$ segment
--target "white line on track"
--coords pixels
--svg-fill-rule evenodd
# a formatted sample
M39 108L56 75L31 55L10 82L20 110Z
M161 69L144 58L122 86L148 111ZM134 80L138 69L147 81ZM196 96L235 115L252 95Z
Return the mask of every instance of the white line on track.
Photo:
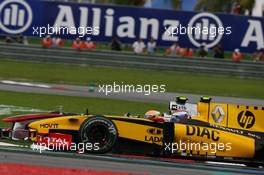
M43 84L39 84L26 82L20 82L8 80L2 80L1 83L5 84L14 85L27 86L34 87L47 88L51 88L51 86Z
M8 146L16 147L20 147L18 145L9 143L1 142L0 141L0 146L7 146L10 147Z
M224 165L237 166L247 166L244 164L233 163L221 162L207 161L205 162L209 164L220 165Z

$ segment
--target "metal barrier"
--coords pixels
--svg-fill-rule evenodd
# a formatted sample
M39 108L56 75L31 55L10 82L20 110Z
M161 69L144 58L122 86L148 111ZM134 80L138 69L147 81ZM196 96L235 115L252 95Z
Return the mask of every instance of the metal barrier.
M219 74L243 77L248 78L264 78L264 63L261 62L255 63L251 61L243 61L239 63L235 63L229 60L206 58L194 58L168 57L153 55L136 55L131 53L106 51L79 51L68 48L50 49L45 49L40 46L34 45L26 45L0 43L0 59L8 58L9 59L13 59L21 61L34 61L56 63L83 64L101 66L122 67L142 69L160 70L175 71L197 73Z

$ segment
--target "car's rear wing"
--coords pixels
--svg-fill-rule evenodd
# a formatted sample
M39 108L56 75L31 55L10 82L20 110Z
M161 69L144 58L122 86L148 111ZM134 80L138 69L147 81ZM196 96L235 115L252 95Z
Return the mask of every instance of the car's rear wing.
M198 116L199 117L195 118L195 119L208 122L212 124L219 125L224 127L233 128L255 132L264 132L264 107L256 106L237 105L231 104L210 103L204 102L199 102L197 106Z

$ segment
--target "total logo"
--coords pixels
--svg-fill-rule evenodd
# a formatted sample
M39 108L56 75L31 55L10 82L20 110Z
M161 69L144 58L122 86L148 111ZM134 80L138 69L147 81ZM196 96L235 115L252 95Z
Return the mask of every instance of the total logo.
M25 31L29 28L31 24L33 19L32 10L28 3L23 0L5 0L0 3L0 29L5 32L8 33L13 34L17 34L21 33Z
M204 43L206 44L207 48L209 48L213 47L220 42L223 36L223 34L231 34L231 27L224 28L222 23L220 19L215 15L211 13L200 13L192 17L190 21L189 20L188 28L191 29L191 32L188 32L188 36L190 41L194 46L199 47Z

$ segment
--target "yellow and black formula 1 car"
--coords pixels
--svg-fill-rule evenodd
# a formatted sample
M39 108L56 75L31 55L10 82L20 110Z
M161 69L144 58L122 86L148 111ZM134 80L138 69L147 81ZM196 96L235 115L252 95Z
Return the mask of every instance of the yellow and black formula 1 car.
M85 145L85 151L95 153L105 153L109 152L150 155L167 156L179 156L211 158L224 158L228 157L242 160L254 160L263 161L264 153L264 107L249 106L211 103L209 98L201 98L201 101L195 105L189 105L185 103L187 99L182 98L178 98L175 102L170 102L170 112L161 116L155 116L151 118L124 116L94 115L60 114L47 114L35 119L30 118L30 122L26 122L25 129L29 131L29 138L36 143L44 145L48 147L56 145L56 148L67 147L70 151L73 144L81 144ZM186 118L179 118L189 109L191 110Z

